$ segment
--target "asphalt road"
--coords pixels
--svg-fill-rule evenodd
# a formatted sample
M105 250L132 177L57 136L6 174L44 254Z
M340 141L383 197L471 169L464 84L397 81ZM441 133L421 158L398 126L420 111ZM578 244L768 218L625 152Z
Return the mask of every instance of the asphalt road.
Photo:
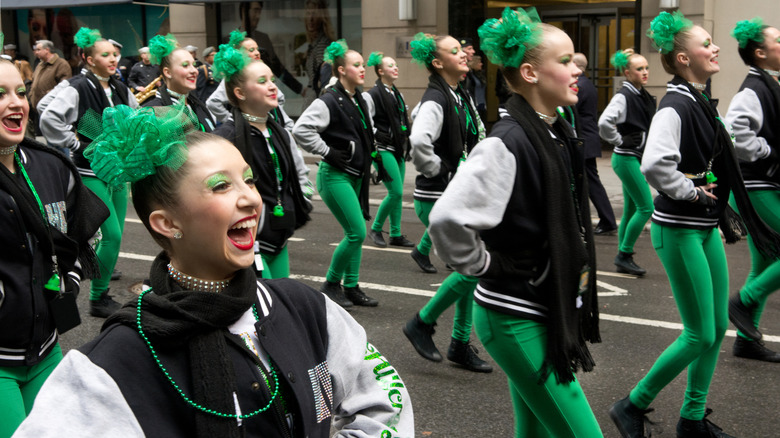
M411 259L407 249L378 249L366 240L361 268L361 288L381 301L377 308L356 308L351 313L365 328L371 341L390 360L404 380L412 396L417 434L424 437L510 437L513 433L513 414L504 373L498 368L491 374L471 373L448 363L432 363L418 356L401 332L402 325L423 306L449 272L444 269L444 263L431 256L440 273L424 274ZM658 356L680 333L680 321L666 276L645 231L637 243L635 261L649 271L644 278L615 274L612 260L617 250L617 236L597 236L602 343L591 346L597 365L593 372L579 374L580 381L606 437L619 436L606 413L610 405L624 396L648 370ZM730 354L735 335L731 326L721 349L721 354L712 384L708 404L714 411L710 419L730 434L740 437L777 437L780 365L737 359ZM321 201L316 201L311 223L296 233L289 250L294 277L316 288L322 282L334 247L342 235L340 227ZM111 293L122 301L134 298L130 289L148 275L150 261L159 251L130 207L118 267L124 274L121 280L112 283ZM686 382L684 373L662 391L652 406L655 410L649 417L658 423L653 436L674 437ZM80 296L83 324L62 336L63 350L77 347L98 333L103 320L87 316L86 292ZM731 291L737 291L749 271L750 259L746 242L727 246ZM761 328L770 348L780 350L780 295L769 300ZM418 241L424 229L410 207L414 170L410 165L407 174L402 230L411 240ZM599 160L601 175L619 218L622 208L619 183L609 167L609 156ZM446 352L452 327L453 312L450 308L439 320L435 340L440 350ZM384 187L371 186L371 199L377 201L385 195ZM495 365L473 334L472 339L483 357Z

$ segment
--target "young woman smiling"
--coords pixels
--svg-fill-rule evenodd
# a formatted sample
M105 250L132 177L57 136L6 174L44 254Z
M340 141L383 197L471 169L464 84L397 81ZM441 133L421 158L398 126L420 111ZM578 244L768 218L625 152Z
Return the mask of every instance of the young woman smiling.
M83 52L87 70L86 74L76 76L68 80L68 85L60 90L41 115L40 127L49 145L60 148L65 147L70 149L71 157L87 187L98 195L109 208L110 215L100 228L102 236L96 250L100 263L100 276L90 283L90 315L104 318L120 308L120 304L108 295L109 283L118 258L127 208L127 191L125 186L110 187L97 177L83 153L91 141L87 136L77 136L75 131L86 114L95 114L99 118L107 108L122 104L137 108L137 101L129 88L114 78L117 61L116 49L95 30L81 28L75 38L75 42Z
M257 255L256 268L264 278L285 278L290 276L290 268L287 242L296 229L304 225L309 219L313 188L307 177L308 169L291 135L268 114L278 107L278 89L275 78L269 66L261 61L251 59L243 52L228 45L222 45L214 60L213 66L217 77L224 78L230 102L233 107L233 117L218 127L214 133L233 142L250 165L258 181L257 185L265 205L263 225L258 232L255 249Z
M366 236L366 222L370 217L368 211L368 189L371 165L375 149L372 123L367 105L356 88L364 84L365 70L363 58L357 51L349 50L343 39L329 45L325 54L326 61L332 64L333 75L338 81L309 106L300 117L293 128L293 133L298 144L305 150L322 156L317 175L317 188L324 202L334 215L344 231L344 237L335 250L321 291L345 308L355 305L374 307L379 301L366 295L358 285L363 242ZM384 171L379 160L380 174Z

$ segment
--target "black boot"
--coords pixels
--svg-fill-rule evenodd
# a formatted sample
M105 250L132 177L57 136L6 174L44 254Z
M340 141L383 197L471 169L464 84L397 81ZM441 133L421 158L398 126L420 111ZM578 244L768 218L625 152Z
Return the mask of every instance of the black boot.
M391 236L389 240L389 244L393 246L406 247L414 247L415 243L407 239L405 236L401 235L402 236Z
M617 272L630 274L632 275L643 276L646 272L646 270L640 267L634 262L633 257L633 253L619 251L618 255L615 258L614 263L617 268Z
M780 353L771 350L766 347L762 341L753 341L738 335L733 346L733 356L775 363L780 363Z
M644 410L637 407L630 401L629 396L613 404L609 410L609 416L615 424L623 438L645 438L645 423L652 423L647 419L646 414L653 411L653 409L648 409Z
M376 246L382 248L386 248L387 244L384 239L381 231L370 230L369 232L369 236L374 244ZM391 240L392 242L392 237Z
M320 288L320 291L333 301L339 305L344 308L348 308L353 306L353 303L345 296L340 283L336 282L331 282L326 280Z
M449 360L462 366L471 371L489 373L493 370L492 366L477 356L477 351L475 347L468 342L462 342L453 338L449 347L447 357Z
M436 324L427 324L422 321L417 313L414 317L407 322L403 329L404 333L412 344L415 349L422 357L435 362L440 362L444 359L436 347L432 339L432 335L436 332L434 328Z
M739 292L729 299L728 309L729 319L744 335L754 340L761 340L762 336L760 332L755 326L753 320L753 313L756 306L748 307L741 300Z
M416 247L412 249L411 256L413 259L424 272L429 273L437 273L437 269L432 264L428 255L424 255L418 251Z
M89 303L90 310L89 311L90 315L95 317L106 318L121 308L121 304L113 299L108 293L108 289L96 300L90 300Z
M120 271L115 268L112 273L111 277L111 281L116 281L120 279L121 279L122 275L123 275L121 271Z
M686 419L681 417L677 425L677 438L736 438L723 432L722 429L705 418L713 411L707 407L704 419L698 421Z
M350 300L354 305L370 307L376 307L380 303L376 299L369 297L356 285L355 287L344 287L344 294L348 300Z

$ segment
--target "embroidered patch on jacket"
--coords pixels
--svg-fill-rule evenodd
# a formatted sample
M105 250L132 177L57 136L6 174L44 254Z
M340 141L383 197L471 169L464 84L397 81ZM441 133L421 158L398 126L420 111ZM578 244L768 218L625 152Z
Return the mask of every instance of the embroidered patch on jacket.
M401 420L401 416L404 406L408 401L404 400L405 387L403 382L395 369L387 360L371 343L367 343L364 360L371 364L376 381L381 390L385 392L387 398L392 407L396 410L395 415L385 424L389 429L396 431L398 425ZM383 433L382 438L393 435Z
M320 423L331 416L331 407L333 403L333 392L331 378L326 361L307 371L308 372L313 390L316 412L317 422Z
M64 234L67 234L66 205L65 201L59 201L59 202L47 204L44 207L50 225Z

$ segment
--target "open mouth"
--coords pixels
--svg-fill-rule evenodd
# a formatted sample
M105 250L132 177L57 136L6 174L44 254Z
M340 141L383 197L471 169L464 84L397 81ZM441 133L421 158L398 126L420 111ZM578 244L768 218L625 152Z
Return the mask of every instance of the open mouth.
M22 131L22 124L23 118L22 114L12 114L2 119L2 123L5 128L9 131L16 133Z
M253 249L254 243L255 233L257 226L257 220L256 215L241 220L228 230L227 234L229 239L234 246L240 250L244 251Z
M578 93L579 88L577 84L575 83L569 87L573 92Z

